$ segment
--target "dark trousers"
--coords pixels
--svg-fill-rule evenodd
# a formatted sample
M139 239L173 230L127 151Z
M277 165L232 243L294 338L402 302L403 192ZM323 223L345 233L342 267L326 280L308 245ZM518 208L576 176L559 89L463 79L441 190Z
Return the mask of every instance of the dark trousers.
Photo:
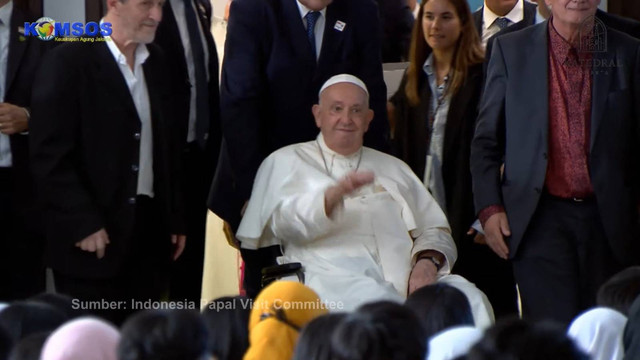
M258 295L261 289L261 272L263 268L275 265L277 264L276 259L281 254L279 245L256 249L254 250L245 249L241 248L241 255L245 264L243 284L247 296L253 299Z
M453 269L453 272L462 276L475 284L478 288L484 292L492 305L496 319L508 317L517 316L518 312L517 303L517 293L513 271L511 262L501 259L490 249L488 245L474 243L472 238L467 236L463 245L459 246L458 251L458 259Z
M180 258L172 264L170 286L170 299L178 301L186 300L200 303L203 273L207 214L208 210L206 202L212 179L211 171L207 170L213 166L209 163L214 160L206 156L205 152L194 143L190 143L183 152L182 163L184 178L184 195L186 211L186 223L187 237L186 246Z
M613 256L601 223L596 202L592 199L579 202L557 198L544 194L541 199L513 261L515 278L520 290L524 318L530 320L552 319L566 325L578 314L596 303L597 290L607 279L623 268Z
M0 168L0 302L7 302L25 298L45 291L45 271L43 257L43 248L44 244L42 236L39 236L26 211L24 201L16 191L14 174L11 168Z
M69 276L58 272L54 272L56 292L73 296L75 303L73 307L104 318L120 326L125 319L134 312L155 306L153 302L160 300L167 293L171 250L170 234L161 215L161 210L157 205L155 200L145 196L138 196L136 204L136 216L133 235L127 240L131 242L131 247L122 269L116 277L105 279L91 279L74 276ZM109 252L109 245L105 250Z

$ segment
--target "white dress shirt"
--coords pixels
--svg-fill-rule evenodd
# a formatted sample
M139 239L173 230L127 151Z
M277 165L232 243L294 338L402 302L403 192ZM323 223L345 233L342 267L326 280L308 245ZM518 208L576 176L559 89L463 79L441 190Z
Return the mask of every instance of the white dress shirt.
M315 25L314 32L316 47L316 60L318 60L320 56L323 38L324 31L326 22L326 7L319 11L320 15L316 21ZM298 1L295 2L298 6L300 13L305 29L307 28L306 18L305 17L311 10L302 4Z
M135 59L133 72L127 63L127 59L114 42L108 37L105 42L115 59L128 87L138 114L141 125L139 165L131 164L138 167L138 173L137 194L140 195L154 196L153 185L153 142L150 105L147 87L142 66L150 54L145 44L138 44L135 53Z
M191 47L190 39L186 22L185 9L183 0L170 0L170 4L174 14L178 28L185 55L189 80L191 87L189 118L187 138L187 142L192 142L196 140L196 97L195 74L194 59ZM198 22L198 27L204 51L205 68L207 76L207 83L210 79L209 66L209 55L208 46L202 30L202 25L198 16L198 12L192 0L191 3L196 14L196 18Z
M0 87L0 103L4 102L6 88L8 54L9 50L10 28L10 20L14 2L10 1L7 4L0 8ZM10 146L10 140L8 135L0 133L0 167L12 167L12 156Z
M489 38L490 38L501 30L495 22L495 20L501 17L491 11L488 7L485 2L483 9L482 41L483 47L486 47L487 42ZM509 26L521 21L524 19L524 4L522 0L518 0L516 4L512 10L507 14L504 17L511 21Z

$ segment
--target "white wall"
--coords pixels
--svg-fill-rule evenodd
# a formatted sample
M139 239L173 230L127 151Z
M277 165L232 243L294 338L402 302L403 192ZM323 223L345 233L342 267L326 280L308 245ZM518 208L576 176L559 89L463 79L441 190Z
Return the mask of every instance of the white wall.
M49 17L59 22L85 22L85 0L43 0L43 12L45 17Z

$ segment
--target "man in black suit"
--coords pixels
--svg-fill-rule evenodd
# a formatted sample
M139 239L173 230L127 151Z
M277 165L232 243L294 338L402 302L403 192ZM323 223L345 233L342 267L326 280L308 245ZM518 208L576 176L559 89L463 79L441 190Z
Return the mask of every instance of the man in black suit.
M319 87L331 76L342 73L351 73L363 80L371 93L371 107L376 114L365 137L365 145L384 151L388 146L388 125L386 115L386 88L383 78L381 57L380 26L377 7L373 1L365 0L234 0L231 4L227 33L221 84L221 116L223 135L221 154L209 199L209 208L236 229L240 221L242 208L249 198L258 167L267 155L283 146L314 139L318 132L309 109L317 102ZM274 263L274 256L244 249L242 254L245 261L245 283L249 295L256 295L260 287L260 268Z
M579 312L594 305L597 289L608 278L624 266L638 262L638 209L640 188L639 157L640 128L637 123L640 113L640 41L604 25L595 16L599 0L586 0L577 8L565 0L546 0L553 13L553 20L496 38L471 153L471 165L476 209L483 224L488 244L500 257L512 259L526 319L550 318L567 324ZM500 167L504 161L504 175L500 177Z
M151 44L162 13L163 0L108 0L105 22L112 24L113 32L109 38L96 38L94 42L79 42L58 46L47 55L47 65L37 74L33 97L32 122L30 131L32 168L45 211L48 265L53 269L56 290L82 300L77 304L119 323L131 312L137 310L132 300L158 300L166 290L169 263L179 256L185 244L181 203L179 181L179 153L172 137L174 120L170 84L166 83L167 68L159 49Z
M172 268L170 287L170 298L176 300L200 301L204 255L207 212L207 197L217 162L221 138L219 109L218 60L216 46L210 31L211 8L208 0L166 0L163 10L163 19L158 28L155 41L163 50L173 77L173 96L177 104L177 110L182 159L184 192L186 208L186 229L189 242L182 255L174 264Z
M19 30L25 22L36 20L28 18L11 0L0 0L0 90L0 301L8 301L28 297L44 290L44 267L42 262L43 240L42 235L36 231L39 227L35 207L33 187L29 169L28 138L31 95L34 74L37 68L45 59L44 54L48 47L47 43L33 37L24 37L24 31Z
M525 0L485 0L484 5L482 8L473 13L473 16L476 29L482 40L483 46L486 46L490 38L502 30L509 27L517 25L520 28L535 24L536 18L536 5L532 4Z
M383 63L400 62L407 61L414 20L412 11L407 0L376 0L378 5L382 28L382 59Z

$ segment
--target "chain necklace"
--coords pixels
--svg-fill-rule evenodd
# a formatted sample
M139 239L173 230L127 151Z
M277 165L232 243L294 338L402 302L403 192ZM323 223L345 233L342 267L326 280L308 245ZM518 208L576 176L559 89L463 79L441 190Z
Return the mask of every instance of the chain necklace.
M322 158L326 173L329 177L333 177L327 165L327 163L322 149L320 145L318 140L316 138L316 144L320 153L321 157ZM363 154L363 148L361 145L360 150L359 158L358 160L355 171L357 171L358 170L361 163L362 158Z

